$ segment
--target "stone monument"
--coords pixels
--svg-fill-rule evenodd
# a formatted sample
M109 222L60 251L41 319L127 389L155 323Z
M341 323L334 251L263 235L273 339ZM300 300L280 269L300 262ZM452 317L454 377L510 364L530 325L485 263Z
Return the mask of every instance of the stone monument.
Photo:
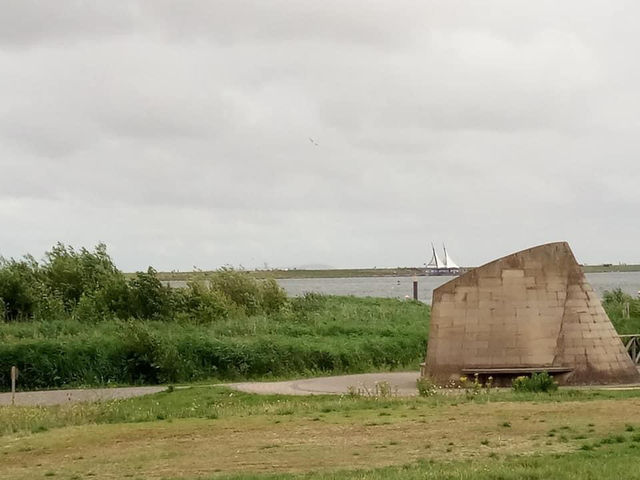
M588 283L568 244L563 241L538 246L509 255L467 272L434 290L426 361L422 373L442 385L465 375L492 376L496 384L507 384L516 376L545 371L553 375L559 384L572 385L583 384L640 383L640 375L592 288Z

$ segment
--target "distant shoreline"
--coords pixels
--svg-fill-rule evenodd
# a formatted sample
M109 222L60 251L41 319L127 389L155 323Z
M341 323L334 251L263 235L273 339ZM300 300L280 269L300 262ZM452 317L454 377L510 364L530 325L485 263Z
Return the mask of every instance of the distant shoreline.
M247 272L256 278L297 279L330 278L386 277L401 277L424 276L424 269L416 267L402 267L398 268L374 268L352 269L298 269L248 270ZM632 265L586 265L582 266L584 273L633 272L640 272L640 264ZM157 272L158 278L163 281L185 281L201 276L205 276L212 272L204 271L192 271L190 272ZM474 267L464 267L463 271L469 270Z

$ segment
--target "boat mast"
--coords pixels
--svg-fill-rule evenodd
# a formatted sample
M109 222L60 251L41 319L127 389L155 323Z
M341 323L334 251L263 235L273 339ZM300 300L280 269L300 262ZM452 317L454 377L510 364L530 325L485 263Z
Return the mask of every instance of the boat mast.
M446 250L446 247L443 242L443 247L445 259L445 268L452 269L458 269L460 268L449 256Z
M427 265L428 268L433 268L438 269L442 268L443 263L439 258L435 249L435 248L432 241L431 243L432 249L432 258L428 264Z
M440 268L439 261L437 254L434 246L432 242L432 245L433 259L435 262L435 264L436 268Z

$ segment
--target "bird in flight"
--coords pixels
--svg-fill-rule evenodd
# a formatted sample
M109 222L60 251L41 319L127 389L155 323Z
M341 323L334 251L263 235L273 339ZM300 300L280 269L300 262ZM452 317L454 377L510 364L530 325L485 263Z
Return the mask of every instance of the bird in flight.
M313 145L317 146L319 145L313 138L309 137L309 140Z

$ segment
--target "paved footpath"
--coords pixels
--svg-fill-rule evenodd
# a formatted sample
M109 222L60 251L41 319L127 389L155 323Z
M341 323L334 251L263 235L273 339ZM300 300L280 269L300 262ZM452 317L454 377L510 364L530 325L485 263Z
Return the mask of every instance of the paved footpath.
M133 387L90 389L62 390L57 390L26 392L17 392L15 396L15 405L28 406L44 406L83 402L91 402L118 399L122 399L161 392L167 388L163 386L150 386L148 387ZM11 393L0 393L0 405L11 405Z
M416 385L416 381L419 377L419 372L389 372L385 373L376 373L313 378L300 380L273 382L247 382L222 385L244 392L262 394L309 395L317 394L346 394L352 388L365 395L369 392L374 393L376 383L387 382L391 387L392 393L402 396L414 396L418 394ZM576 386L560 388L620 390L640 389L640 384L627 385ZM464 391L457 389L442 390L442 393L460 394Z
M404 396L417 395L416 381L419 376L419 372L387 372L383 373L377 373L322 377L299 380L272 382L246 382L223 385L246 393L273 394L302 395L325 394L346 394L352 388L363 393L370 392L375 392L376 385L386 381L390 386L393 393Z
M336 394L347 394L352 389L366 395L370 393L375 393L376 385L386 381L391 388L392 393L402 396L412 396L417 395L416 381L419 376L419 372L385 372L375 373L324 377L274 382L249 382L222 384L216 385L232 388L243 392L261 394L307 395ZM35 392L20 392L16 394L16 405L56 405L70 403L99 401L128 398L161 392L167 388L162 386L150 386L148 387L134 387L91 389L39 391ZM615 390L638 389L640 385L611 385L598 388ZM0 393L0 406L11 404L11 393ZM595 387L571 387L588 389ZM175 388L190 388L190 386L180 387Z

